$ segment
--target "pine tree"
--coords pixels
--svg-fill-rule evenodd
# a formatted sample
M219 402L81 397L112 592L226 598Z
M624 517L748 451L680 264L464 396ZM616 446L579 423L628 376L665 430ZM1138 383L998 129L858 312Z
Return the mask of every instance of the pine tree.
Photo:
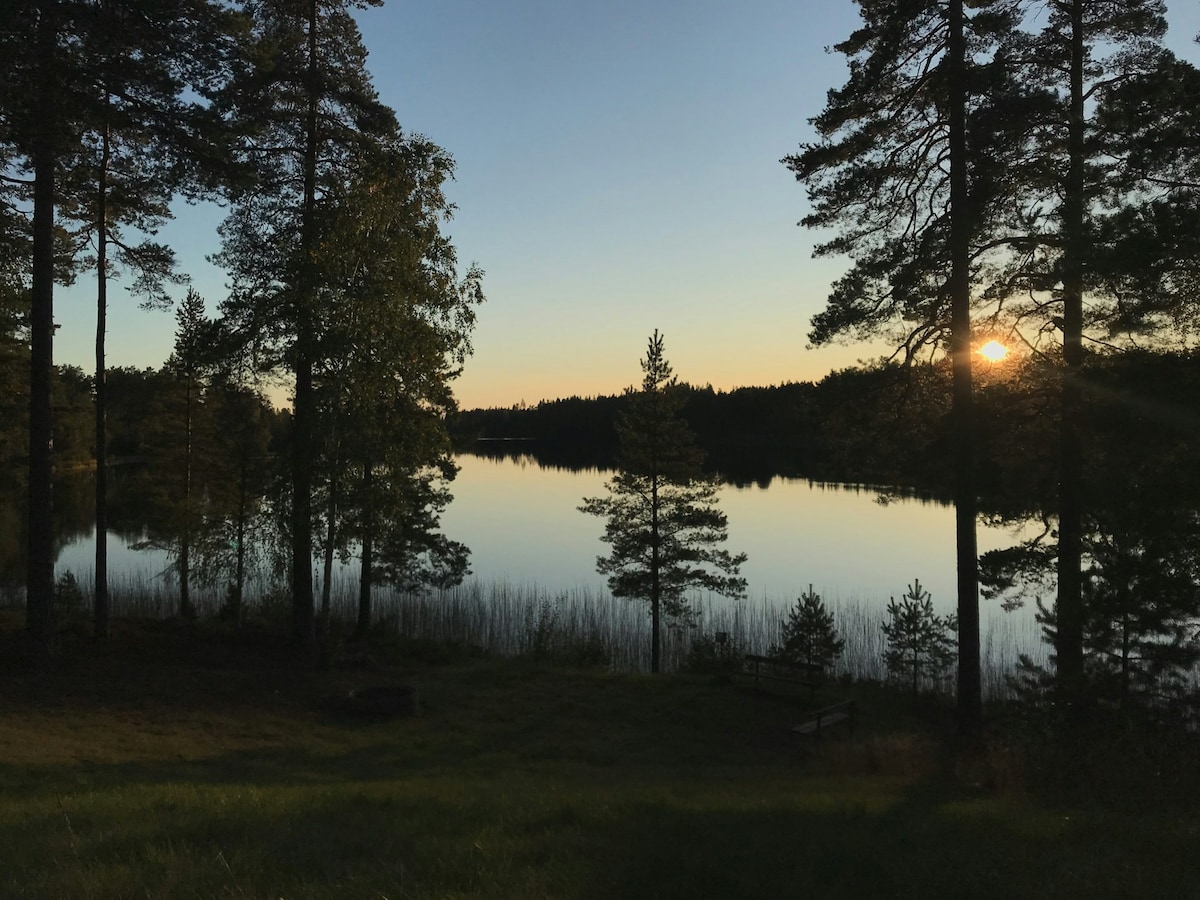
M1011 328L1051 344L1048 355L1058 364L1059 432L1058 436L1055 646L1056 682L1064 710L1077 709L1086 696L1084 659L1086 538L1084 397L1085 339L1119 322L1124 300L1103 275L1105 257L1122 257L1097 239L1113 232L1105 225L1129 203L1144 200L1147 182L1130 181L1123 152L1097 125L1098 110L1107 105L1109 95L1158 67L1163 59L1161 39L1165 31L1164 4L1159 0L1052 0L1037 31L1015 42L1013 56L1026 130L1020 142L1021 160L1010 172L1015 196L1009 226L1011 246L1018 250L995 273L988 293L1004 301Z
M178 411L179 433L176 437L181 449L179 454L180 498L178 509L179 531L176 544L177 554L175 565L179 581L181 618L192 618L195 614L190 592L191 552L201 519L198 507L196 484L198 422L200 415L203 391L214 366L212 355L214 325L206 316L203 298L195 290L189 290L186 297L177 310L177 330L174 351L163 368L178 381L181 394Z
M1062 354L1060 464L1058 584L1056 657L1059 690L1067 702L1076 701L1084 692L1083 475L1083 439L1080 426L1081 389L1079 375L1083 363L1084 301L1090 196L1094 190L1088 183L1087 69L1095 72L1094 47L1101 42L1136 43L1160 37L1165 30L1164 5L1157 1L1112 3L1069 0L1052 6L1051 22L1042 34L1041 47L1049 52L1045 74L1066 69L1070 75L1061 96L1066 117L1066 179L1060 185L1062 200L1058 233L1062 284ZM1050 138L1062 135L1061 118Z
M774 654L788 660L828 668L840 657L844 648L844 641L838 636L833 613L826 608L820 596L816 594L810 584L807 593L801 595L783 623L781 629L781 643Z
M6 10L0 37L0 56L6 61L0 83L0 136L6 163L17 165L13 176L19 178L22 189L32 195L29 329L30 353L28 441L28 573L26 583L26 628L33 653L44 661L51 651L53 638L54 544L52 472L53 464L53 413L52 404L56 211L59 202L58 167L60 156L73 142L69 97L64 87L79 70L73 69L64 47L63 27L65 18L59 0L22 0Z
M342 195L365 148L396 133L395 115L379 101L365 67L366 52L349 7L365 5L336 0L309 0L302 4L280 0L257 0L244 6L254 28L243 66L215 104L229 126L244 132L240 158L254 169L257 179L236 194L232 212L221 228L223 247L218 259L232 275L232 291L222 310L226 320L263 351L273 352L275 365L289 372L294 380L290 480L291 582L294 638L305 647L313 644L315 617L312 577L313 527L312 502L317 446L317 409L313 375L319 359L324 289L317 266L320 205L329 205Z
M607 497L585 498L580 511L607 518L603 540L612 546L609 556L597 558L597 571L606 576L613 595L647 602L651 618L651 671L661 671L661 631L663 617L687 621L693 613L686 592L701 589L737 598L745 595L746 580L737 574L746 557L720 548L727 538L727 518L717 507L717 482L700 470L701 455L680 415L682 394L664 353L664 339L655 330L641 365L644 374L641 391L627 391L627 408L618 421L618 472L606 485Z
M323 461L326 478L326 562L353 537L361 548L359 633L364 635L370 624L372 583L381 576L409 585L429 579L443 586L459 582L466 571L467 548L437 533L438 517L451 498L447 486L456 472L444 420L455 408L451 385L468 355L476 305L483 300L480 269L472 265L460 279L455 250L442 230L451 208L441 189L454 170L450 156L428 140L397 135L361 155L357 170L333 203L321 204L317 215L320 249L312 259L326 298L313 377L321 403L317 427L330 456Z
M1133 699L1158 701L1169 687L1182 688L1200 657L1200 645L1194 637L1195 623L1200 610L1200 594L1195 586L1200 567L1196 551L1198 541L1197 528L1191 517L1170 515L1168 522L1124 522L1105 535L1091 535L1084 545L1089 563L1084 593L1086 615L1084 631L1085 651L1091 674L1101 692L1115 697L1123 706Z
M822 139L783 161L807 185L813 210L800 224L811 227L840 229L835 237L818 246L816 256L848 254L855 264L833 287L826 309L813 318L812 341L821 344L847 333L870 337L883 333L897 342L907 361L926 349L947 349L953 372L952 435L960 634L958 704L960 727L969 734L979 729L982 715L979 652L978 576L972 407L971 322L972 288L988 255L983 248L996 237L999 213L1005 209L1005 160L1018 144L1006 132L1015 126L995 98L1004 94L1008 70L1001 50L1016 22L1017 4L1008 0L974 3L968 18L963 0L893 0L877 3L859 2L863 26L836 48L849 58L850 76L846 86L830 92L826 109L812 121Z
M223 75L224 55L233 49L225 33L231 22L216 4L200 0L115 0L106 3L75 3L78 34L73 50L86 77L72 86L78 112L79 143L62 158L62 217L69 222L81 266L96 273L95 401L96 519L94 630L101 637L108 633L107 544L106 342L109 280L123 270L134 275L129 288L149 306L167 306L166 285L186 280L176 270L173 250L150 236L171 217L169 205L176 192L203 197L215 182L219 155L213 148L220 143L200 101L183 99L187 92L201 99Z
M942 617L934 613L930 594L922 588L918 579L914 581L900 601L890 598L887 610L888 619L881 624L887 644L884 657L889 674L909 680L914 696L918 694L922 683L937 681L954 661L955 655L953 634L958 630L954 616Z
M222 463L222 469L209 478L207 488L209 520L197 535L197 569L203 581L226 584L223 613L239 628L243 621L245 586L249 569L262 561L263 531L270 518L263 500L270 480L274 475L274 461L269 452L273 413L267 399L225 359L222 368L213 376L206 398L213 424L213 453Z
M180 109L179 97L186 87L201 96L214 76L210 26L219 21L218 5L199 0L85 2L81 0L20 0L6 7L0 38L0 57L6 61L0 80L0 154L6 188L14 186L32 200L30 447L30 545L26 627L43 650L51 638L53 582L52 470L54 426L51 402L54 278L70 276L82 247L64 242L65 225L88 222L87 235L96 240L95 264L100 275L98 295L96 436L99 443L96 630L103 635L107 619L104 543L104 439L105 367L103 361L105 288L111 243L139 258L138 268L152 280L162 276L167 254L154 242L142 242L137 255L114 232L117 222L150 231L164 210L161 152L123 155L121 149L136 120L141 133L133 142L157 141L158 151L180 137L188 144L188 166L205 157L202 141L163 111Z

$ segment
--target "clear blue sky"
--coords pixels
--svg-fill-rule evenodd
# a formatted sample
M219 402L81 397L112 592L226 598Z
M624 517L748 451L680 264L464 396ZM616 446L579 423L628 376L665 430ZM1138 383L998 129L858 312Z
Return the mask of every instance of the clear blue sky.
M421 4L392 1L359 14L376 85L408 131L426 134L457 159L457 179L449 191L459 210L448 226L463 264L477 261L487 273L473 356L455 389L464 407L616 392L640 379L638 361L655 327L666 336L668 357L683 380L723 388L810 379L880 352L866 345L806 350L808 324L844 263L811 260L814 236L795 226L805 211L804 190L778 160L813 135L807 121L822 109L826 91L845 80L841 56L824 52L855 28L858 8L848 0L612 0L600 4L559 0L444 0ZM123 290L110 291L109 361L113 365L160 366L170 351L175 320L170 313L142 312ZM204 259L215 248L220 209L179 205L176 222L163 232L213 310L224 293L224 276ZM93 367L94 303L90 278L57 296L56 362ZM1189 59L1200 58L1192 39L1200 29L1200 3L1170 0L1168 45Z

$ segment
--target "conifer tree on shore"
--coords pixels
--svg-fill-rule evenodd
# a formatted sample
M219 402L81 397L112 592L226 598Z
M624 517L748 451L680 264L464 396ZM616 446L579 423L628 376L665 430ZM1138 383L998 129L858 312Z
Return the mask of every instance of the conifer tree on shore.
M619 451L618 472L606 485L608 496L585 499L580 511L607 518L603 541L611 545L610 555L597 558L597 571L606 576L613 595L647 602L652 622L651 671L657 674L661 668L661 635L663 618L687 621L691 613L687 592L699 588L739 599L745 594L746 580L737 574L747 554L732 554L719 546L727 539L727 516L717 508L717 481L700 470L701 454L679 412L682 400L674 374L664 354L664 339L656 330L649 340L646 357L640 362L644 375L641 391L630 390L629 408L618 420Z

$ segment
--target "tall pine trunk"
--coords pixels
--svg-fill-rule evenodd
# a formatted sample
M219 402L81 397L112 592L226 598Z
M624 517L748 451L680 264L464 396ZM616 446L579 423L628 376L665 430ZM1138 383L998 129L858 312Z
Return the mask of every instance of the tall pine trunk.
M976 533L977 499L975 490L969 266L971 222L967 175L965 52L963 0L950 0L948 50L950 154L951 350L953 385L952 427L954 454L954 493L956 530L958 649L957 715L960 732L970 735L980 731L982 715L979 629L978 560Z
M661 585L658 476L653 475L651 485L651 560L650 565L651 587L652 649L651 660L651 672L658 675L661 665L661 616L662 594Z
M190 595L190 555L193 517L192 510L193 450L193 401L194 375L189 370L186 374L185 403L185 440L183 498L184 517L178 564L180 591L180 616L185 619L195 617Z
M308 7L307 39L308 65L306 84L307 101L303 166L303 190L300 243L301 247L300 278L296 299L295 389L292 458L293 473L292 548L293 636L300 645L311 651L315 635L312 559L312 534L311 497L313 458L313 424L315 400L313 390L313 331L312 310L314 289L312 272L314 245L319 82L318 77L317 32L318 10L317 0L310 0Z
M92 603L92 629L97 638L108 637L108 440L105 420L108 414L108 377L105 370L104 351L105 332L108 326L108 170L110 153L108 123L104 123L100 136L100 165L99 188L96 193L96 573L96 591Z
M248 498L248 476L246 459L243 451L239 468L238 501L236 525L236 547L235 580L232 598L232 608L235 629L241 629L243 618L243 603L245 572L245 547Z
M328 630L331 611L331 585L333 569L335 541L337 535L336 526L340 482L339 471L340 462L336 402L332 424L331 457L329 464L329 475L328 498L326 513L326 528L320 618L322 632Z
M30 335L31 345L28 502L29 529L26 626L33 653L45 660L51 651L53 636L54 553L52 503L53 423L51 393L53 364L53 342L55 175L58 116L56 44L57 40L57 12L55 0L43 0L37 6L36 57L37 77L36 120L32 157L34 173L34 196Z
M1061 412L1058 497L1059 511L1058 596L1056 614L1056 657L1058 690L1068 709L1082 699L1084 689L1083 642L1082 555L1082 446L1080 432L1080 401L1079 372L1082 365L1083 265L1085 214L1085 108L1084 85L1085 52L1083 0L1074 0L1071 9L1070 63L1070 102L1068 126L1068 175L1064 194L1062 227L1065 246L1063 265L1063 365L1060 394Z
M335 466L330 478L327 513L320 615L320 626L323 632L328 629L331 612L331 586L334 558L334 544L336 537L337 486L339 481Z
M364 461L362 485L363 501L363 525L361 537L361 560L358 614L355 635L358 640L366 640L371 624L371 603L373 556L374 506L372 501L373 481L373 467L369 454Z

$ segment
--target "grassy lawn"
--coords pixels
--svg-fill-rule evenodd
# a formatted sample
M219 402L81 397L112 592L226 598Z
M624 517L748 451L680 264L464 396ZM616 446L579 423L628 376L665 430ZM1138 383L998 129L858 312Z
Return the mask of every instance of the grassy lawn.
M160 624L122 627L106 647L69 642L54 674L34 678L8 663L0 681L0 894L14 898L364 898L1101 897L1200 897L1200 815L1190 797L1148 804L1110 794L1101 782L1075 802L1046 801L1029 784L1015 753L991 749L973 764L953 763L940 747L941 712L912 713L902 698L864 686L811 696L698 677L627 676L535 665L528 661L460 658L435 665L406 654L376 669L313 674L292 667L284 650L265 636L224 645L213 633ZM324 711L320 699L355 684L407 683L420 690L421 715L391 720L354 719ZM857 734L807 742L788 732L807 708L851 696L861 705Z

